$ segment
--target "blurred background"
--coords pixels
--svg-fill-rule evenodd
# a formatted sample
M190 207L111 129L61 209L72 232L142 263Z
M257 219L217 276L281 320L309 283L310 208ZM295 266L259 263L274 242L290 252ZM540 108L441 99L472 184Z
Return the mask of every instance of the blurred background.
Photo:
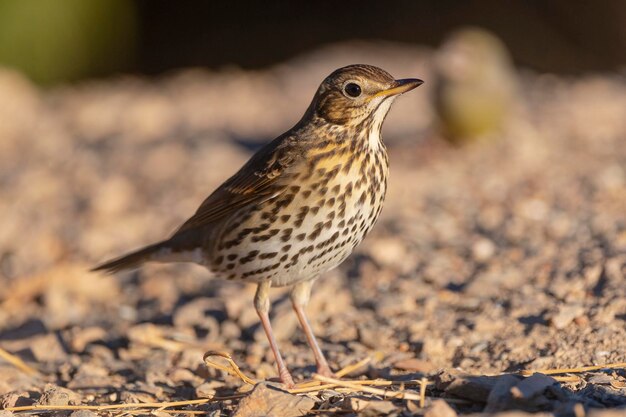
M392 171L385 208L377 226L349 260L315 285L310 317L335 368L377 351L383 359L376 372L428 372L453 366L477 373L625 361L626 311L626 1L587 1L467 0L397 1L237 2L142 0L0 0L0 345L72 389L110 385L147 394L144 400L194 396L208 377L198 360L207 346L234 353L246 371L263 379L274 372L251 302L253 287L214 279L201 267L183 264L153 265L112 278L87 272L98 262L165 237L194 212L201 201L265 143L290 128L303 114L321 80L337 68L352 63L373 63L399 78L418 77L426 84L397 100L383 127ZM282 290L278 290L275 315L287 362L301 374L311 359ZM0 362L0 394L18 389L41 393L43 384ZM184 383L168 377L181 367ZM114 401L96 391L96 401ZM624 387L626 374L613 377Z
M38 82L48 84L125 72L140 74L159 74L173 69L197 66L215 68L230 66L245 68L264 68L327 44L349 40L381 40L431 46L437 46L450 31L460 26L475 25L492 31L506 43L516 63L537 70L572 74L584 71L607 71L621 68L626 62L626 5L620 0L608 0L598 3L580 1L554 0L550 2L514 0L503 2L495 0L395 1L346 1L338 3L312 2L301 4L285 1L263 3L251 2L244 6L231 2L206 2L190 1L173 3L165 0L130 1L120 0L97 0L86 2L78 0L4 0L0 5L0 63L20 69Z

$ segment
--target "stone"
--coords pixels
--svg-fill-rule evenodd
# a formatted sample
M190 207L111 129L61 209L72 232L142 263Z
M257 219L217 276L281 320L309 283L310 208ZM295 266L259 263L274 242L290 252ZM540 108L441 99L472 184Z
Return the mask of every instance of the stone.
M443 399L438 399L433 401L432 405L428 408L424 414L424 417L456 417L457 415L456 411Z
M45 387L45 390L37 402L38 405L63 406L70 405L75 405L80 404L80 396L76 393L68 389L49 384Z
M311 398L303 396L298 396L294 395L268 384L260 383L255 386L251 393L240 401L239 405L235 411L232 417L263 417L267 416L278 417L297 417L306 415L314 407L315 403Z

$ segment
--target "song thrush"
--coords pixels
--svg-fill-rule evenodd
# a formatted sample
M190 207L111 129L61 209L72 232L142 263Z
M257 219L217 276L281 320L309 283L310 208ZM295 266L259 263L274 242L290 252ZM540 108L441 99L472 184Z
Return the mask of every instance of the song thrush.
M113 272L136 267L148 261L166 262L183 261L199 263L223 278L258 283L254 303L274 355L282 382L293 387L293 380L282 359L269 320L269 290L271 286L293 286L291 302L315 356L318 372L327 375L332 373L312 331L304 311L314 280L346 259L373 226L381 211L387 187L388 159L385 147L381 139L381 127L395 97L422 84L418 79L396 80L384 70L368 65L351 65L336 70L322 82L302 119L291 129L262 148L235 174L210 195L193 215L169 238L98 266L93 269Z

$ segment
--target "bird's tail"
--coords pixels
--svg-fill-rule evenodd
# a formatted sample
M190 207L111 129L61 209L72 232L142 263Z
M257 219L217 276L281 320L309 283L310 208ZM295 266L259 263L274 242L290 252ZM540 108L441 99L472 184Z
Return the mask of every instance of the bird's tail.
M165 252L169 252L170 250L168 241L164 241L147 246L138 250L114 259L108 261L91 269L91 271L104 271L108 273L115 273L124 270L137 268L147 261L156 260Z

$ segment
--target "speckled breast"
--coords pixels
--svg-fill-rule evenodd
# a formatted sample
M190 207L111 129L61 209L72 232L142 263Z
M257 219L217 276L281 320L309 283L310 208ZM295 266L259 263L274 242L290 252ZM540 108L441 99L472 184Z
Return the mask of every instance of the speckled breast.
M299 281L311 279L335 267L345 260L371 229L381 212L387 186L388 164L386 151L382 144L375 151L357 152L342 152L320 160L303 168L302 173L278 195L256 206L244 208L224 224L220 232L208 266L224 278L254 281L271 280L273 286L291 285Z

